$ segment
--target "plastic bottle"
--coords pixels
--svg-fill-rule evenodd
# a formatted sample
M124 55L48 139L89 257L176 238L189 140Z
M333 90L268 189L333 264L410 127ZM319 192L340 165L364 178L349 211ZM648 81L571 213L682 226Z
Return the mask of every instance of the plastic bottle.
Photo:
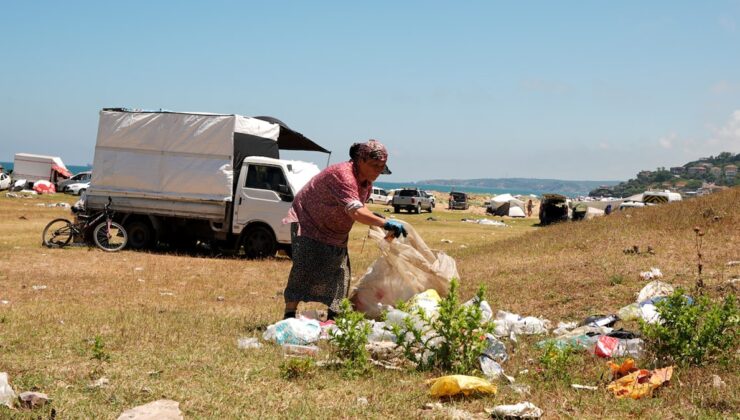
M282 344L283 354L286 357L314 357L318 356L319 352L319 347L315 346L310 346L290 344Z

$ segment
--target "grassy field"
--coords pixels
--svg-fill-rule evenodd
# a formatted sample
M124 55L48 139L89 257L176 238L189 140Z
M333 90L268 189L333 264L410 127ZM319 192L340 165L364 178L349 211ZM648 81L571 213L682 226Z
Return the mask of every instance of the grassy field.
M435 374L377 370L359 379L346 379L336 370L320 369L312 377L289 381L280 377L281 348L268 344L259 349L239 350L235 340L245 336L260 336L266 326L282 318L282 293L291 264L287 258L259 261L158 252L124 252L109 254L87 246L48 250L40 245L41 230L54 217L69 217L69 210L37 205L74 200L61 194L32 199L0 198L0 299L9 303L0 303L0 371L7 372L15 392L38 390L53 398L51 405L35 410L12 411L0 406L0 418L47 418L53 407L58 418L115 418L126 409L161 398L177 400L186 418L393 418L446 417L445 411L423 410L424 403L433 402L424 381ZM459 212L436 212L431 214L397 216L412 223L431 247L444 250L457 260L463 299L470 298L481 283L487 287L487 298L493 309L544 317L553 321L580 320L592 314L612 313L632 302L644 283L637 273L659 266L668 282L693 289L697 275L693 226L705 229L703 248L705 294L716 296L727 293L726 280L740 275L740 266L728 267L727 262L740 259L740 188L710 196L653 208L637 209L586 222L538 228L534 219L504 221L512 227L502 228L460 222L461 217L481 217ZM544 410L546 418L719 418L737 416L740 411L738 352L729 366L676 369L672 383L647 400L617 400L605 391L605 361L586 354L577 356L566 370L570 380L545 381L538 372L538 351L532 344L540 338L523 337L516 346L507 342L511 358L503 367L521 383L530 386L531 394L522 397L502 383L496 396L454 399L443 403L485 418L484 408L528 400ZM356 225L349 242L355 281L379 255L374 243L364 241L368 228ZM623 249L634 246L654 248L654 254L625 254ZM599 391L577 391L569 383L599 385ZM103 376L111 381L107 387L95 388L88 385ZM713 388L711 374L718 374L728 386ZM329 355L330 347L322 342L322 357Z

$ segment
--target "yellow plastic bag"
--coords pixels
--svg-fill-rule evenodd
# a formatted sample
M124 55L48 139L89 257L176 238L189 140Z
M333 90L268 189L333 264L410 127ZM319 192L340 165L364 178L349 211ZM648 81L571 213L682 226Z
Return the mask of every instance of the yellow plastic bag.
M496 394L497 390L496 386L486 380L481 378L463 375L450 375L428 380L426 383L431 385L430 392L432 396L437 397L453 396L461 393L467 396L472 393L491 394Z

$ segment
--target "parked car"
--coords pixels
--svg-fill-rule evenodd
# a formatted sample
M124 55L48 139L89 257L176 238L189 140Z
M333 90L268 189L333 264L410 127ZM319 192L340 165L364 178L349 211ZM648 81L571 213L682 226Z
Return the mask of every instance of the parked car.
M67 185L66 188L65 192L70 194L77 195L82 195L88 189L90 185L90 181L85 181L87 182L79 182Z
M431 212L433 211L433 202L426 193L415 188L405 188L407 189L402 189L396 192L393 197L392 203L395 213L398 213L402 210L406 210L410 212L420 213L422 209Z
M77 174L68 179L66 179L57 183L57 192L65 192L65 189L70 185L75 183L79 183L90 182L92 175L92 171L85 171Z
M432 208L434 208L436 205L436 199L434 195L429 192L425 190L422 190L423 195L424 194L430 199Z
M367 203L374 204L372 203L382 204L386 205L390 203L391 198L387 192L383 189L378 187L372 187L372 191L370 197L368 198Z
M448 203L448 208L455 210L466 210L469 208L468 197L466 193L460 192L450 192Z
M3 172L0 172L0 190L2 190L9 189L11 184L11 180L10 176Z

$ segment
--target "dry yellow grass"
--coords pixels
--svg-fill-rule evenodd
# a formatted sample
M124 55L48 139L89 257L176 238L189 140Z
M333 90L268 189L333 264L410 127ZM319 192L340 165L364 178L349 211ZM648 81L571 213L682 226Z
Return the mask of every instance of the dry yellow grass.
M53 406L59 418L114 418L127 408L161 398L178 400L187 418L318 417L329 418L410 418L431 415L419 409L431 400L423 381L432 375L412 372L375 371L368 377L349 381L333 370L322 370L311 380L284 381L277 368L283 358L279 347L267 345L258 350L238 351L235 340L242 336L260 336L263 328L281 318L282 293L290 266L289 259L258 261L152 252L124 252L109 254L85 247L50 250L39 245L42 228L51 218L68 216L68 210L35 205L72 199L59 195L34 199L0 199L0 299L10 303L0 305L0 371L8 372L15 391L37 389L53 398L52 406L32 411L10 411L0 407L0 418L34 418L48 416ZM704 277L707 294L718 295L718 286L740 269L725 265L729 260L740 260L739 188L704 198L616 214L592 221L536 228L533 220L505 220L514 227L502 228L459 222L471 214L452 212L417 215L398 215L412 223L432 247L443 249L457 260L465 300L482 284L487 286L491 307L554 320L579 320L594 313L610 313L631 302L644 283L637 273L659 266L670 282L692 288L697 274L693 226L704 228ZM520 396L502 385L498 396L455 400L445 403L480 415L485 407L528 400L543 408L548 418L685 417L726 417L738 413L740 381L737 366L679 369L672 384L652 399L641 401L618 401L604 391L576 391L563 382L544 382L537 374L537 351L531 344L538 339L524 339L511 349L512 358L504 367L520 382L532 386L530 396ZM379 254L371 242L362 243L367 229L359 226L351 234L350 251L356 279ZM575 383L604 384L604 360L581 354L570 370ZM94 337L101 337L109 362L92 358ZM627 255L622 250L635 245L656 250L654 255ZM712 388L710 375L717 372L728 385L722 389ZM88 384L101 377L110 379L108 388L88 389ZM359 404L357 397L366 397L370 404ZM46 285L45 290L33 290L34 285ZM621 275L621 283L609 279Z

